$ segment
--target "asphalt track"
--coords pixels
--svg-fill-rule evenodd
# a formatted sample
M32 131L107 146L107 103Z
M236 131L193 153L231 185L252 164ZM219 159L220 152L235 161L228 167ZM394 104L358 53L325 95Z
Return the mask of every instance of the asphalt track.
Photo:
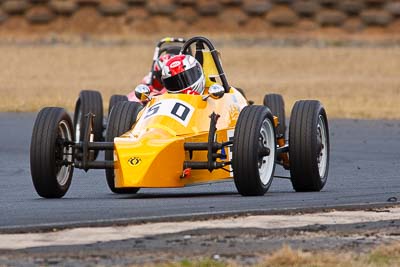
M299 208L313 208L392 203L400 199L400 121L336 120L330 120L331 152L330 172L327 184L322 192L310 193L294 193L289 180L275 179L268 193L261 197L242 197L236 192L233 182L176 189L142 189L138 195L116 195L109 192L105 180L104 172L100 170L86 172L75 170L72 184L68 193L63 199L41 199L36 193L31 182L29 162L29 149L31 133L36 114L24 113L0 113L0 231L15 231L50 227L82 225L111 224L117 222L156 220L160 218L183 217L189 218L198 215L206 217L214 214L254 212L264 213ZM287 175L289 173L278 168L276 174Z

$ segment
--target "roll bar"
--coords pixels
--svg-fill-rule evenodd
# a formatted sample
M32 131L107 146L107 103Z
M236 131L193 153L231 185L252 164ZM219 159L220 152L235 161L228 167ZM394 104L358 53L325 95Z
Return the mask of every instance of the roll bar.
M228 93L230 89L230 87L227 80L220 61L218 55L217 51L214 46L209 39L206 38L201 36L197 36L192 38L185 42L185 43L181 49L180 54L185 54L192 44L196 43L196 45L201 44L205 44L208 48L210 51L215 64L218 72L219 78L220 76L221 81L226 93Z

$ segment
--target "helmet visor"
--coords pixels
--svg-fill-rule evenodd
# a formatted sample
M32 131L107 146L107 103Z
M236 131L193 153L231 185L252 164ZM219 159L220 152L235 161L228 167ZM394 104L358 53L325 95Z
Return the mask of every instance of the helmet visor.
M202 71L200 67L197 65L196 66L176 75L166 78L163 80L165 88L169 91L172 91L177 92L185 89L190 87L194 84L200 79L202 75Z

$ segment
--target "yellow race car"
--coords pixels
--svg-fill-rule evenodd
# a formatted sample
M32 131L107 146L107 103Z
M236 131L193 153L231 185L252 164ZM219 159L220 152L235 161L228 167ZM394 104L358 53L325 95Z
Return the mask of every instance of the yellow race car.
M223 70L217 50L209 40L203 37L193 37L182 46L181 53L186 53L192 45L196 45L196 57L201 58L202 67L206 78L206 89L203 95L177 94L166 94L150 97L150 91L143 87L136 88L136 96L141 99L148 98L149 102L145 107L136 102L120 102L113 108L108 121L104 142L93 141L93 113L87 114L83 140L75 140L72 121L64 109L52 107L42 109L37 116L32 134L30 160L33 184L38 194L46 198L59 198L65 195L70 185L74 168L88 169L105 169L108 186L115 193L125 193L134 194L141 188L157 188L178 187L223 181L233 181L239 193L244 196L262 195L266 193L272 182L276 164L280 164L290 171L290 178L295 191L320 191L326 183L329 166L329 128L325 110L319 101L311 100L304 100L296 102L291 114L288 141L285 137L284 122L279 122L279 116L274 116L266 105L249 105L243 94L229 85ZM277 100L271 104L275 110L281 110L283 105L276 94L271 99ZM105 150L105 161L95 160L94 153Z

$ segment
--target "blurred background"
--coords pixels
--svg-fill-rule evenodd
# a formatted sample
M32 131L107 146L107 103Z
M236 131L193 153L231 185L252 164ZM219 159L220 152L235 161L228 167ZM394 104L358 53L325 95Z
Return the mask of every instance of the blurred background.
M331 118L375 118L400 119L400 1L390 0L164 0L1 0L0 5L0 111L36 112L43 106L62 106L72 111L80 90L87 89L99 90L103 96L105 109L112 94L129 94L150 70L154 47L159 39L166 36L190 38L195 35L204 35L212 40L220 52L227 77L232 85L243 88L250 99L261 104L265 93L279 93L285 96L287 115L296 99L319 99L324 103Z

